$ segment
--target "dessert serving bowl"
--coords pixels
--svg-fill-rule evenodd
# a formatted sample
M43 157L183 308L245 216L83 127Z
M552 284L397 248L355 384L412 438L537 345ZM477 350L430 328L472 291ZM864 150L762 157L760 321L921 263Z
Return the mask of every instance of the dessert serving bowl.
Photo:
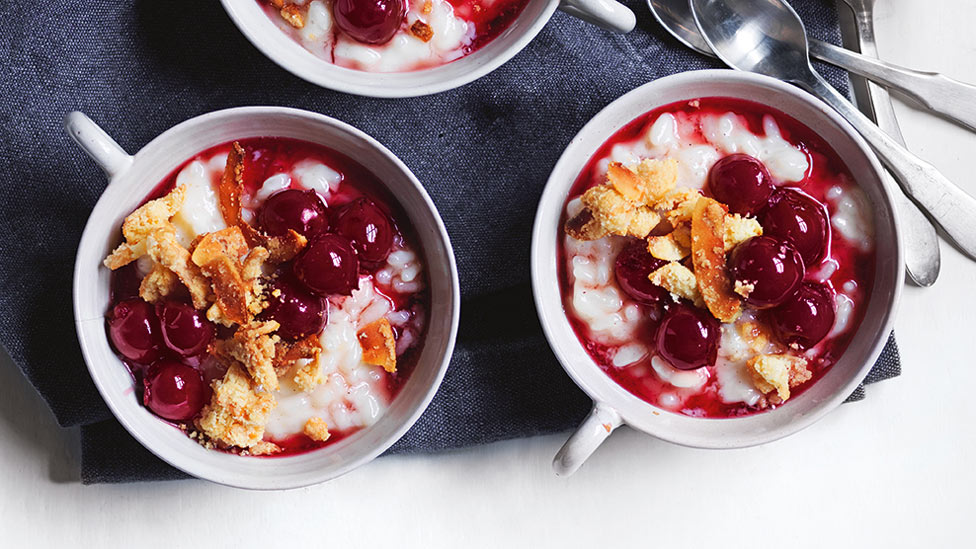
M423 186L400 160L374 139L347 124L316 113L281 107L241 107L201 115L165 131L132 157L83 113L69 113L65 124L70 135L105 171L110 182L95 206L81 238L75 264L73 304L78 338L91 376L110 410L132 436L164 461L188 474L229 486L253 489L288 489L327 481L370 461L391 446L410 428L431 401L446 371L454 345L459 317L459 284L452 248L441 218ZM189 159L214 146L253 138L278 138L297 140L330 149L367 167L387 195L394 196L410 233L426 258L427 308L426 332L415 363L387 409L375 422L314 450L266 458L208 448L143 406L132 374L113 349L106 328L106 314L111 304L110 273L102 261L119 242L119 229L124 219Z
M902 252L896 215L879 163L862 138L829 107L802 91L766 76L723 70L685 72L654 81L625 94L596 115L572 140L551 173L539 205L533 231L531 266L535 302L546 337L566 372L595 401L592 411L558 453L552 465L558 474L572 474L618 426L625 424L663 440L700 448L736 448L766 443L799 431L842 403L865 377L887 342L903 280ZM818 206L823 224L820 252L796 251L813 232L801 219L799 233L784 234L770 211L782 212L783 197ZM770 188L760 204L742 211L744 196L720 192L730 179L710 168L732 164L758 165L758 181ZM785 251L759 279L738 278L756 264L738 261L773 241ZM782 294L766 304L758 299L788 273L792 263L799 272ZM782 328L805 310L820 321ZM799 207L784 214L798 220L813 210ZM651 269L634 279L636 257ZM587 179L606 172L605 184ZM821 331L809 338L811 325Z
M342 67L312 53L278 27L265 11L265 3L254 0L222 0L224 8L243 34L263 53L280 66L299 77L323 87L352 94L376 97L410 97L437 93L464 85L493 71L521 51L541 30L558 8L574 16L612 31L626 33L634 28L636 19L631 10L614 0L528 0L522 10L507 27L490 41L457 59L430 67L400 72L373 72ZM360 56L375 56L365 43ZM323 13L320 17L332 25L333 17ZM430 13L429 2L422 13ZM306 2L299 2L305 10Z

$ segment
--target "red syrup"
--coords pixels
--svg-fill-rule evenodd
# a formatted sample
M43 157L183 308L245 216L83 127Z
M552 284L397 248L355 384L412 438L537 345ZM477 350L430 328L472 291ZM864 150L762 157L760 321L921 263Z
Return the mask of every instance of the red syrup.
M827 200L827 192L836 185L855 186L849 170L831 146L809 128L783 112L744 99L709 97L699 99L695 106L686 101L665 105L637 117L615 133L592 155L572 186L564 205L561 226L566 222L565 205L591 187L604 182L606 174L598 169L600 161L610 156L612 148L617 145L637 144L661 114L670 113L676 117L679 127L694 124L693 141L703 144L707 142L697 121L703 115L723 115L732 111L754 135L764 136L763 117L772 115L783 138L808 155L809 167L802 181L780 185L799 190L825 205L831 215L835 213L832 203ZM655 373L646 358L633 366L615 367L612 363L615 348L594 342L585 323L574 316L571 310L572 292L562 231L557 242L557 265L565 312L580 342L600 368L617 383L639 398L656 406L663 393L679 393L684 401L676 412L693 417L728 418L748 415L765 411L755 406L724 402L720 395L713 365L703 368L708 380L702 388L691 392L673 387ZM823 283L835 291L848 280L856 283L855 305L846 329L821 341L810 350L815 357L807 366L813 374L812 379L791 390L791 400L816 383L837 361L849 344L866 311L875 273L876 260L874 251L864 252L836 236L828 241L826 256L821 264L807 269L805 280L814 281L829 261L836 269ZM660 315L654 308L639 304L642 316L634 338L657 355L654 335ZM705 195L710 197L706 184Z
M369 170L348 156L320 145L296 139L276 137L258 137L237 140L245 150L244 166L245 196L252 196L271 175L290 172L297 163L308 160L324 164L342 175L339 189L329 197L328 210L330 215L339 212L342 206L361 198L372 200L392 221L395 245L408 244L421 258L425 257L422 247L404 212L394 197ZM425 289L413 294L401 294L388 285L381 284L374 276L376 265L365 265L360 268L359 277L372 279L375 293L389 301L394 310L411 310L413 315L426 315L430 309L429 284L426 271L421 272ZM397 358L397 373L384 372L386 396L391 403L411 375L422 352L426 334L426 322L422 322L423 329L414 345ZM265 439L281 447L281 452L265 457L274 458L306 453L333 444L358 432L358 428L341 431L330 430L329 439L321 443L299 433L280 439ZM113 272L110 278L110 310L118 302L138 296L140 276L134 262ZM216 155L229 153L233 142L228 142L207 149L178 166L147 195L143 203L166 195L175 188L178 174L194 160L206 161ZM200 370L208 383L223 377L225 368L211 357L192 357L182 361ZM133 379L136 396L143 401L143 383L150 365L138 363L120 356ZM233 335L233 330L214 324L218 339ZM172 299L190 304L189 294L182 287ZM191 422L181 423L159 418L183 430L192 428ZM214 173L212 184L217 189L221 173ZM304 190L293 177L291 188ZM399 328L393 326L395 337L400 338Z
M448 0L453 7L455 16L474 24L475 32L471 43L463 46L461 57L468 55L484 47L506 31L528 5L529 0ZM362 69L356 62L342 61L335 59L335 42L327 51L313 52L320 57L328 57L329 62L354 69ZM423 61L402 72L408 72L433 68L451 62L434 59ZM278 9L272 6L270 0L257 0L268 16L277 23L282 20ZM421 11L426 0L405 0L408 6L408 11ZM297 30L282 21L278 26L298 42ZM410 33L410 26L405 18L397 33ZM334 38L341 30L333 27L332 32Z

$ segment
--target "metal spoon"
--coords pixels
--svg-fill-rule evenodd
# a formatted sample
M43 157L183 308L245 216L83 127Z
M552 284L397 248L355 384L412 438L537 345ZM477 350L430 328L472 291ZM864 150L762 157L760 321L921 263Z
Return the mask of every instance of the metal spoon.
M938 277L941 263L938 237L934 227L917 206L899 192L894 198L906 230L905 245L905 261L907 273L912 281L923 287L931 286ZM688 0L646 0L652 14L663 27L678 40L689 47L699 52L710 56L714 55L697 28ZM896 133L891 136L904 146L892 111L889 119ZM887 95L882 87L877 90ZM891 109L889 100L887 108ZM881 121L879 113L879 126Z
M906 232L905 245L905 258L907 274L918 286L929 286L934 283L939 274L940 262L940 252L936 230L915 205L901 194L896 198ZM894 111L893 105L887 89L871 81L867 81L867 94L864 99L878 126L900 144L906 145ZM878 58L878 49L875 41L873 16L875 0L844 0L853 11L856 25L859 50L862 54L868 57Z
M913 154L881 130L822 78L810 64L806 32L802 22L790 6L781 0L690 0L694 18L702 36L718 57L734 68L763 74L799 85L828 103L851 123L864 137L900 183L907 194L929 213L961 251L976 260L976 199L952 183L933 166Z
M812 38L808 38L809 54L816 58L864 77L905 94L930 110L976 132L976 87L950 78L938 73L919 71L899 66ZM651 12L662 26L679 41L703 54L714 55L694 24L694 19L687 1L683 0L647 0Z

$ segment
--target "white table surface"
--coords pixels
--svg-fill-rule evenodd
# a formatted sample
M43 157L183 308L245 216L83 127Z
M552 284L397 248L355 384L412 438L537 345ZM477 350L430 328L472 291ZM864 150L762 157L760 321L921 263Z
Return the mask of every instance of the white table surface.
M767 545L796 546L960 547L972 543L970 535L976 477L976 409L972 399L976 378L972 344L976 336L976 266L944 243L942 276L932 289L906 288L896 327L904 366L903 376L868 388L868 400L843 406L808 430L770 445L735 451L703 451L674 446L624 428L617 432L573 478L555 478L548 464L566 434L511 441L435 456L382 458L338 480L311 488L279 493L250 493L198 481L92 486L78 484L78 433L59 429L44 403L6 356L0 364L0 547L114 547L229 546L233 541L308 542L316 546L473 547L535 546L691 546L751 547ZM976 4L970 0L879 0L878 31L881 54L888 60L976 83ZM948 177L975 194L976 136L902 103L895 105L910 148L938 166Z

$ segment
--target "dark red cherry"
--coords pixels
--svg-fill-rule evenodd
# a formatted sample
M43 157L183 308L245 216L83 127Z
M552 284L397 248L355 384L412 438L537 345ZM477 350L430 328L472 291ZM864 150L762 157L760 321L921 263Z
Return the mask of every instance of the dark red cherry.
M714 198L728 206L731 212L750 216L764 207L773 191L772 179L764 164L754 157L744 154L732 154L721 159L713 165L708 175L708 188Z
M638 302L650 305L661 305L670 301L670 295L668 291L650 282L648 278L650 273L665 265L665 261L655 258L648 252L644 241L639 241L629 245L620 252L615 261L615 275L618 283L625 293Z
M337 233L348 238L356 249L360 260L369 263L380 263L386 260L393 246L394 232L393 225L389 218L377 205L367 198L361 197L344 206L337 217L335 229Z
M182 357L190 357L197 356L206 351L215 334L214 326L207 320L203 314L195 309L189 304L176 301L168 301L157 307L162 338L167 348Z
M776 336L784 344L803 349L811 348L826 337L833 327L835 319L834 294L830 288L822 284L810 282L804 282L797 291L778 307L770 311L771 325Z
M198 414L210 398L210 390L200 371L190 366L171 360L162 360L152 365L145 376L143 400L145 406L158 416L173 421L183 421L190 420Z
M328 230L329 224L326 207L320 196L313 190L286 189L274 194L265 201L258 215L258 223L262 230L271 236L278 236L286 234L289 229L297 232L309 238L313 237Z
M357 41L367 44L382 44L387 42L392 38L399 28L406 15L406 0L336 0L333 6L333 12L336 23L340 29Z
M110 279L110 301L114 304L122 301L139 297L139 289L144 275L139 270L136 262L132 262L111 272Z
M707 311L682 303L674 303L669 306L657 328L655 337L658 353L674 367L683 370L691 370L714 364L717 356L718 344L721 329L717 320Z
M359 262L351 242L344 236L332 234L325 234L317 237L310 242L305 249L294 261L293 272L299 281L311 292L323 297L333 294L351 295L352 290L358 287L358 274Z
M768 308L780 304L793 293L800 284L805 274L804 263L799 253L791 243L766 236L758 236L750 239L736 246L729 259L729 271L737 291L748 305L757 308Z
M139 298L123 300L115 305L110 312L108 320L110 338L116 350L124 357L133 361L145 364L155 361L162 356L163 350L159 324L154 307Z
M767 207L758 215L765 235L792 242L800 253L807 268L813 268L820 264L826 255L830 242L830 231L827 212L824 206L813 198L794 189L779 189L772 196Z
M313 334L319 333L328 321L328 301L310 293L303 288L284 272L274 283L267 295L268 305L263 314L266 319L277 321L280 326L276 333L284 339L295 340Z

